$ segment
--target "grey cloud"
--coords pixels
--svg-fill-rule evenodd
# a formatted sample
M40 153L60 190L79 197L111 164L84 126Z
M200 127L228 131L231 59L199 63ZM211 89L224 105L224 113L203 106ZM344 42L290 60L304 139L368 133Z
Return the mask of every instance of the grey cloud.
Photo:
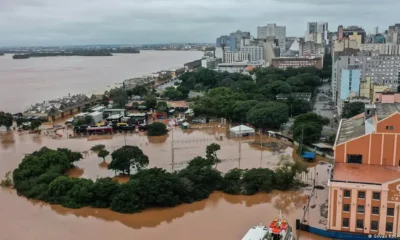
M238 29L249 31L255 36L257 26L275 22L280 25L287 25L287 36L302 36L306 28L306 21L328 21L330 30L334 31L339 24L348 25L361 25L368 31L378 25L381 30L387 29L388 25L394 24L397 19L397 10L400 6L400 0L336 0L332 1L320 0L209 0L102 0L0 0L0 45L42 45L108 43L151 43L174 42L214 42L216 37L223 34L227 34Z

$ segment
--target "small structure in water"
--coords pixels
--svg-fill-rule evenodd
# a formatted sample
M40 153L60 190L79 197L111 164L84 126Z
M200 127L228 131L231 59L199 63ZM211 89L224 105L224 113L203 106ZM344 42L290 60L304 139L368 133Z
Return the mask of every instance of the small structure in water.
M244 125L239 125L241 126L238 126L230 128L230 137L239 137L254 136L255 134L255 130L252 128L248 126Z

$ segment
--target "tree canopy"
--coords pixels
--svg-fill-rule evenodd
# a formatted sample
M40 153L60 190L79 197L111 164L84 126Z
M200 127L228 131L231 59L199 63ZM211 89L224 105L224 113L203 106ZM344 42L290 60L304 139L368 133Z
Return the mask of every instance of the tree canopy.
M137 171L147 166L149 163L148 157L145 155L141 149L135 146L124 146L116 150L111 154L112 160L108 168L113 170L120 171L125 174L125 172L129 175L131 171L131 169L133 169Z
M251 109L247 114L247 119L249 123L258 128L268 129L279 129L282 124L288 121L289 110L287 105L283 103L277 102L267 102L265 103L260 103Z
M294 122L293 127L293 136L296 141L301 141L301 136L303 132L303 143L306 144L313 143L318 141L321 135L322 129L323 131L323 126L329 124L330 120L326 118L312 112L308 113L297 116Z
M103 149L98 152L98 156L99 158L103 158L103 162L104 162L106 157L109 155L109 151L108 151L104 149Z
M7 128L7 130L10 130L11 125L12 127L13 121L13 117L11 113L7 113L0 111L0 126L3 126Z
M341 116L343 117L341 118L350 118L364 112L365 110L365 103L361 102L353 102L345 104L342 110Z
M152 108L154 109L157 105L157 100L155 96L151 94L150 94L145 97L144 105L145 105L147 109L151 109Z
M165 124L160 122L153 122L153 123L148 125L147 128L147 135L150 136L160 136L165 135L168 131Z
M127 92L122 88L117 88L110 90L109 98L112 99L114 104L119 107L125 107L126 103L127 105L128 97Z

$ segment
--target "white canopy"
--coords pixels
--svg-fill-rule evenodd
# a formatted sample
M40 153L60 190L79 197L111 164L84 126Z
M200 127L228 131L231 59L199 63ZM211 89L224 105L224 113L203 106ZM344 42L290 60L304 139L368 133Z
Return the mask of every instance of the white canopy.
M244 125L239 125L241 126L232 127L230 130L230 131L238 134L242 133L241 134L251 133L255 133L255 130L252 128Z

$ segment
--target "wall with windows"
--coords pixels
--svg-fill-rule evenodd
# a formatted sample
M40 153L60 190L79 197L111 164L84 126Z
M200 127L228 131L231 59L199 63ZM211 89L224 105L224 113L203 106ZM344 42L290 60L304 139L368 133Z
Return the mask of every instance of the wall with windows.
M380 185L375 185L355 183L329 182L329 189L328 225L328 229L332 230L365 234L376 234L383 235L400 234L399 214L400 204L400 199L394 200L390 193L392 187L387 183ZM400 179L394 184L397 188ZM395 189L396 193L399 190Z

